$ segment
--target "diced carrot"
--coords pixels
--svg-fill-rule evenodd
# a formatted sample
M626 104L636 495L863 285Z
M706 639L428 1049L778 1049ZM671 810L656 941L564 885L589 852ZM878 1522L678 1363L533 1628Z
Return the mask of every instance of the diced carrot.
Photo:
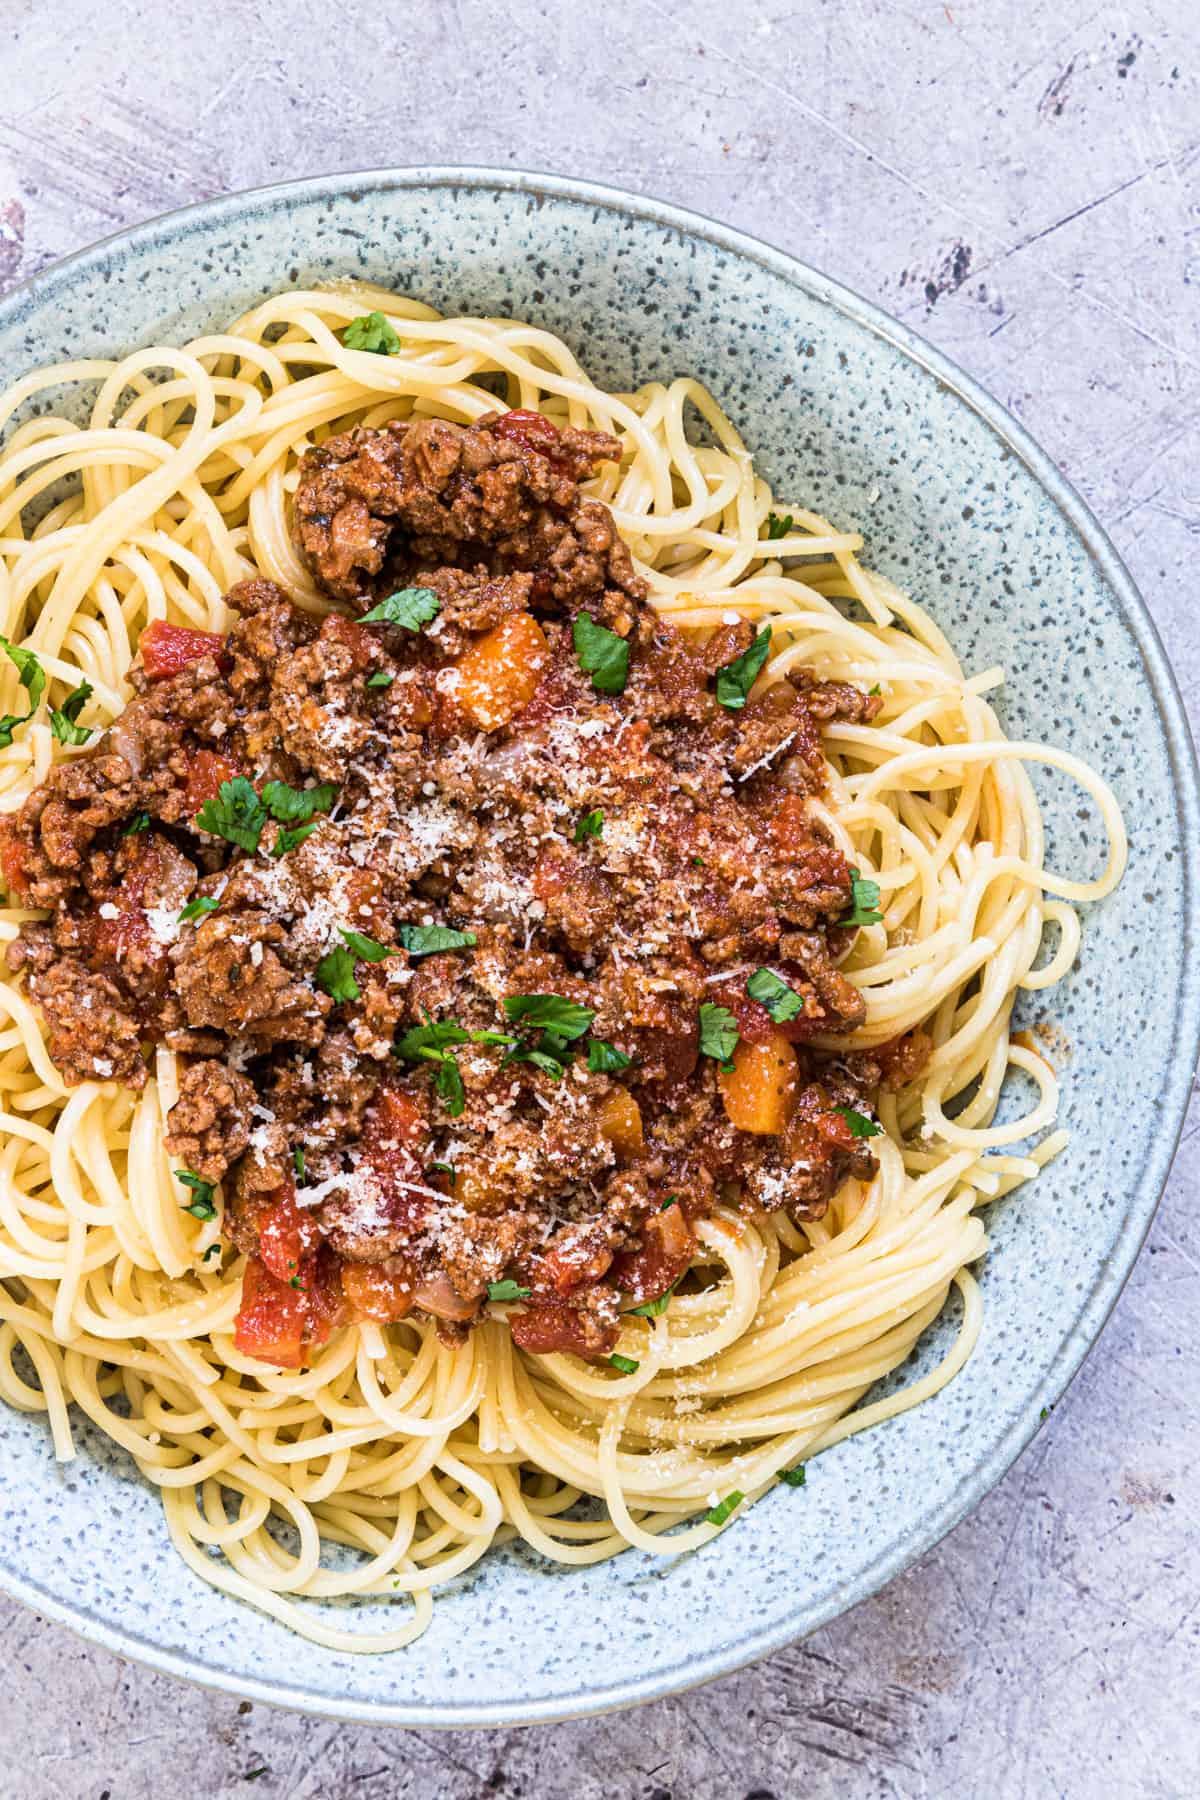
M599 1119L600 1130L612 1146L618 1158L622 1160L631 1160L644 1154L645 1146L641 1112L636 1100L626 1089L615 1087L601 1104Z
M455 665L457 680L452 689L454 701L474 726L483 731L498 730L520 712L532 698L550 653L546 638L537 622L527 613L515 613L474 641Z
M413 1307L415 1298L413 1276L407 1268L391 1259L386 1263L367 1263L344 1260L341 1272L342 1288L352 1319L388 1323L403 1319Z
M718 1080L727 1116L737 1129L761 1135L775 1135L784 1130L795 1107L800 1085L800 1072L795 1050L781 1032L775 1032L765 1043L740 1041L735 1049L732 1070L719 1070Z

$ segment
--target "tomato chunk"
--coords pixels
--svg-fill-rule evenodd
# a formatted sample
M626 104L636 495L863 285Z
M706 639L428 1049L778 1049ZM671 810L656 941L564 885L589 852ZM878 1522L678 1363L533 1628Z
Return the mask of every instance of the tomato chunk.
M236 1349L244 1355L281 1367L298 1368L304 1360L303 1346L308 1310L306 1294L275 1277L258 1256L250 1256L244 1273L241 1304L235 1323L234 1341Z
M241 764L228 757L220 755L206 748L201 748L189 762L185 796L189 815L194 815L208 800L216 798L222 783L246 772Z
M225 639L221 635L172 625L162 620L153 620L147 626L140 637L139 648L146 675L153 680L172 676L193 662L209 655L217 655L224 649Z
M25 890L27 881L26 862L26 846L15 834L6 820L0 827L0 869L6 889L10 894L21 895Z
M611 1278L629 1304L636 1305L659 1297L674 1285L690 1265L695 1248L695 1241L682 1206L677 1202L649 1218L642 1227L642 1246L639 1250L621 1253L612 1264Z
M362 1142L363 1156L378 1174L389 1224L417 1232L432 1203L429 1193L418 1191L429 1187L426 1171L429 1130L426 1115L416 1097L395 1087L382 1088L365 1121Z
M509 1322L512 1339L518 1347L533 1354L573 1353L586 1358L598 1358L610 1355L620 1337L619 1325L604 1325L594 1315L578 1310L559 1300L538 1298L523 1313L511 1315Z
M314 1213L297 1205L294 1182L289 1177L282 1186L259 1203L255 1218L259 1239L258 1254L269 1271L280 1280L288 1281L297 1273L304 1258L315 1250L320 1240L320 1231Z
M553 458L560 442L559 430L551 421L535 410L523 409L512 409L490 424L490 429L494 435L518 443L543 455Z

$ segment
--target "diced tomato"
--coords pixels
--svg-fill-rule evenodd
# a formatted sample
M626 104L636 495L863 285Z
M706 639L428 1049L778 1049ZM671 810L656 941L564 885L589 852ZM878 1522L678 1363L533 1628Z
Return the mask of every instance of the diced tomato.
M151 932L146 910L146 892L162 879L163 861L153 842L139 839L134 856L113 896L106 904L117 909L115 918L99 912L94 919L92 937L94 952L99 961L119 965L134 956L148 964L160 963L165 973L167 946L156 941Z
M341 1272L342 1288L352 1319L388 1323L398 1321L406 1316L415 1303L414 1279L410 1270L394 1258L385 1263L366 1263L344 1260Z
M603 1325L594 1316L573 1308L561 1300L538 1298L523 1313L511 1315L509 1322L512 1339L518 1347L532 1354L573 1353L586 1358L600 1358L610 1355L619 1339L619 1325Z
M221 654L226 641L222 635L172 625L161 619L150 622L142 633L139 646L145 673L152 680L173 676L193 662L205 656Z
M304 1258L317 1248L321 1234L313 1212L297 1206L294 1183L289 1175L281 1187L263 1199L255 1208L254 1222L258 1231L258 1253L268 1270L279 1279L286 1281L296 1274Z
M372 656L372 640L369 629L355 620L336 614L327 617L322 624L319 636L326 643L335 643L347 649L353 658L355 670L361 672L369 666Z
M677 1202L650 1217L642 1227L642 1248L636 1251L624 1252L614 1260L611 1272L612 1281L633 1305L660 1297L677 1281L690 1265L695 1249L695 1241L682 1205Z
M194 815L208 800L216 798L222 783L246 772L241 763L203 747L189 761L186 790L186 801L189 817Z
M235 1323L234 1346L243 1354L278 1367L293 1368L302 1366L311 1350L326 1342L334 1329L344 1322L346 1309L342 1294L340 1264L337 1255L324 1245L316 1255L304 1258L294 1276L284 1281L272 1273L260 1256L249 1257L243 1279L242 1301Z
M427 1117L415 1097L395 1087L383 1087L366 1119L362 1139L363 1155L379 1176L389 1223L416 1232L432 1203L429 1194L415 1190L430 1186L425 1177L429 1131Z
M304 1360L303 1343L308 1314L307 1295L270 1272L258 1256L250 1256L244 1273L241 1305L235 1321L234 1341L236 1349L244 1355L281 1367L298 1368Z
M516 442L543 455L553 458L560 442L560 433L551 421L537 411L525 409L512 409L490 424L490 429L494 435Z
M26 860L26 845L15 833L7 820L0 824L0 869L6 889L10 894L21 895L25 890L27 881Z
M848 1122L839 1112L827 1112L819 1115L813 1122L816 1130L826 1139L837 1148L849 1151L856 1149L859 1144Z

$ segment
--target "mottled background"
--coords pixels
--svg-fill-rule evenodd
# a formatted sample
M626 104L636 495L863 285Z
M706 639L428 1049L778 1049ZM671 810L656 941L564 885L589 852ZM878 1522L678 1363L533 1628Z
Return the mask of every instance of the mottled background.
M392 164L485 162L589 176L698 208L796 253L885 306L950 353L1021 418L1086 496L1123 551L1159 624L1188 702L1200 709L1196 574L1200 529L1200 11L1191 0L1127 7L1069 0L1045 7L1016 0L692 0L611 0L602 9L524 0L271 0L6 1L0 26L0 291L84 243L184 202L290 176ZM1200 1559L1197 1518L1200 1110L1194 1112L1152 1237L1096 1353L1033 1446L972 1518L882 1594L803 1644L705 1690L606 1720L519 1732L444 1735L343 1728L211 1697L84 1647L64 1631L0 1601L0 1791L7 1800L219 1800L248 1792L297 1800L456 1800L495 1795L550 1800L824 1800L825 1796L1192 1796L1200 1793ZM613 1659L637 1664L614 1619Z

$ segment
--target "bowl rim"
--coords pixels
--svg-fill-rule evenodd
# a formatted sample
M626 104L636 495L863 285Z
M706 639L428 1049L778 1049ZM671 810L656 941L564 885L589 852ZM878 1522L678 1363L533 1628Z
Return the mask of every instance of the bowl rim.
M213 196L118 230L48 265L0 297L0 341L21 308L121 250L144 249L176 239L198 226L218 226L262 205L361 197L369 191L462 188L546 197L636 219L704 240L789 282L891 346L958 398L1021 463L1068 522L1110 591L1143 663L1164 735L1181 829L1183 892L1183 976L1175 1000L1180 1047L1164 1078L1159 1100L1172 1128L1153 1139L1112 1251L1041 1384L1028 1395L1014 1422L916 1533L882 1551L867 1568L800 1623L793 1615L662 1675L649 1675L546 1701L531 1700L494 1707L344 1699L195 1664L183 1653L83 1614L0 1563L0 1590L92 1644L207 1689L341 1722L445 1729L492 1728L592 1717L675 1695L748 1666L823 1626L865 1600L912 1566L977 1506L1015 1461L1078 1372L1117 1302L1153 1220L1180 1140L1200 1046L1200 820L1200 768L1180 690L1152 616L1111 538L1076 489L1011 413L947 355L851 288L761 239L673 203L586 179L545 172L473 165L400 165L303 177Z

